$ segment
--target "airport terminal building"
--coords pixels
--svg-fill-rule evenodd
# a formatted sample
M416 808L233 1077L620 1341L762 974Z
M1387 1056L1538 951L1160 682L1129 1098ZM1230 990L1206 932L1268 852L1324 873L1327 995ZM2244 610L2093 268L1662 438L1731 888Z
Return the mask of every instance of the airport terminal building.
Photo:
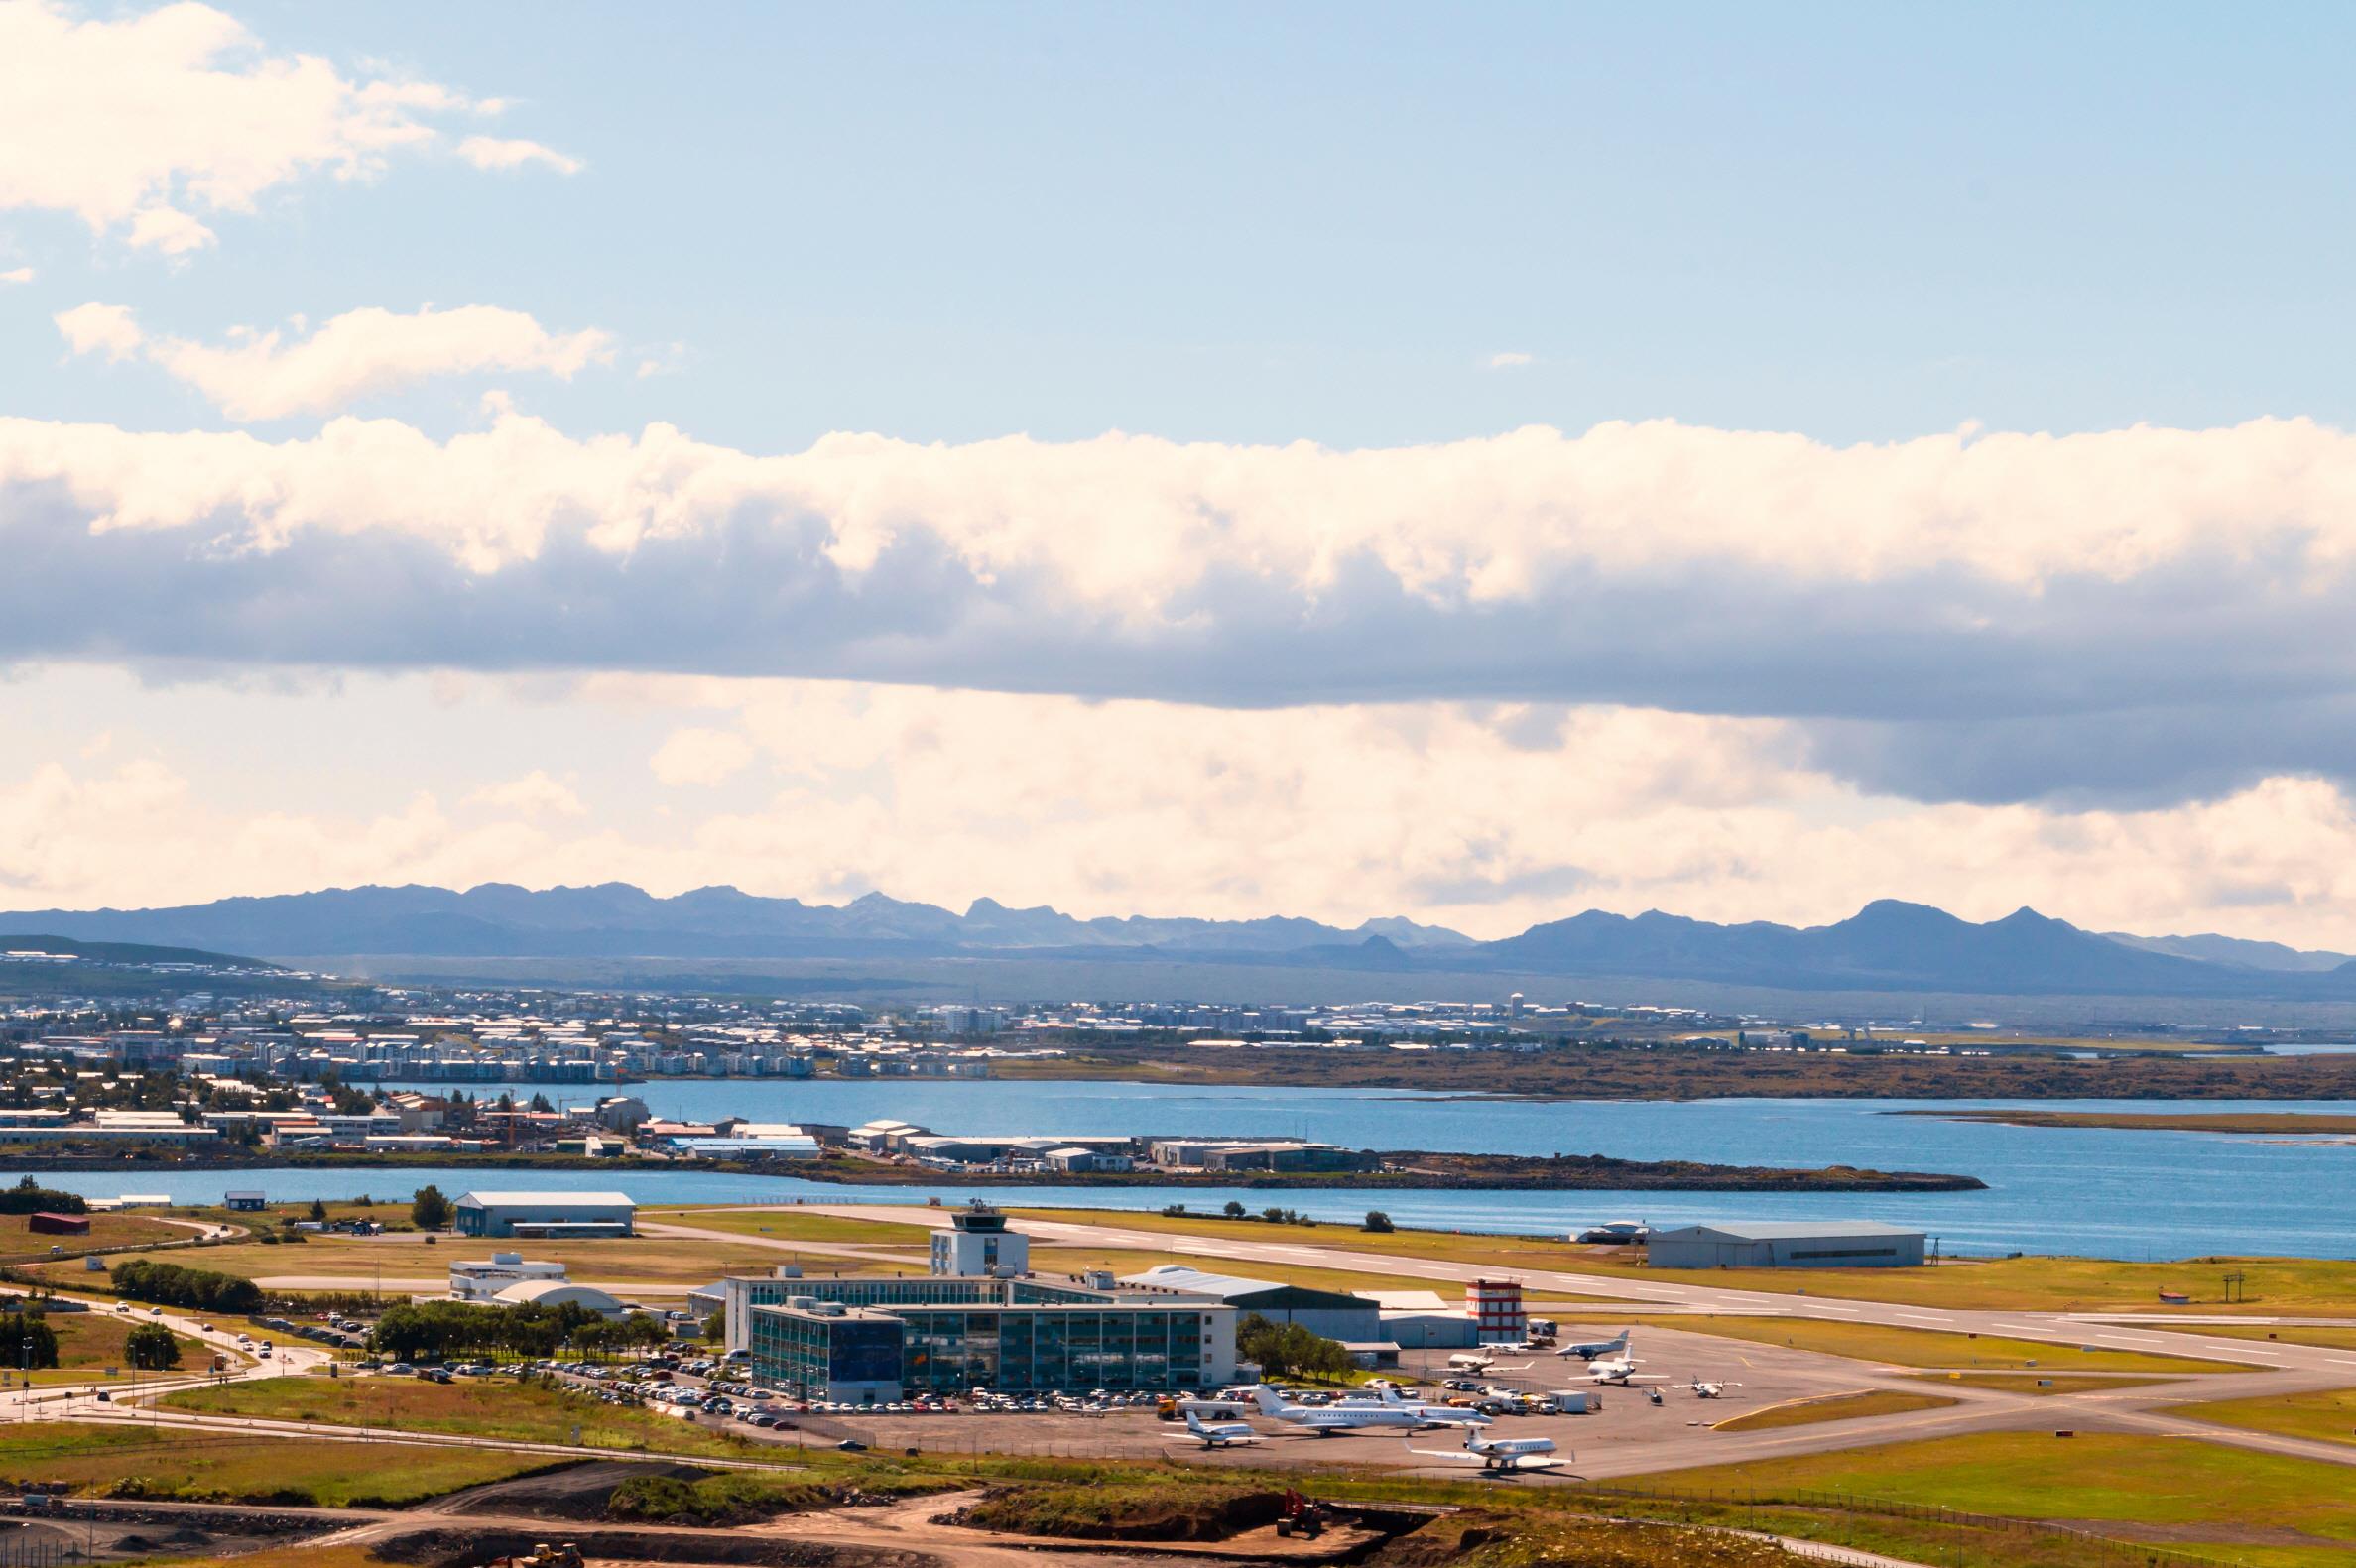
M795 1396L854 1403L891 1401L915 1392L962 1395L976 1387L1008 1392L1216 1388L1234 1380L1236 1311L1218 1300L1170 1291L1015 1277L855 1277L728 1278L723 1285L729 1345L749 1351L754 1379Z
M1867 1221L1818 1221L1782 1223L1728 1223L1652 1229L1646 1254L1649 1266L1670 1268L1914 1266L1925 1263L1925 1233Z

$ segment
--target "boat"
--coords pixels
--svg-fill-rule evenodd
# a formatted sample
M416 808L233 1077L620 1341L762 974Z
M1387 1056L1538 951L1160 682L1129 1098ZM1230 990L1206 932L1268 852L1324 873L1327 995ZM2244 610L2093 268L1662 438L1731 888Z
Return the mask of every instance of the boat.
M2188 1305L2192 1301L2188 1292L2160 1289L2158 1293L2159 1300L2164 1304L2174 1305Z

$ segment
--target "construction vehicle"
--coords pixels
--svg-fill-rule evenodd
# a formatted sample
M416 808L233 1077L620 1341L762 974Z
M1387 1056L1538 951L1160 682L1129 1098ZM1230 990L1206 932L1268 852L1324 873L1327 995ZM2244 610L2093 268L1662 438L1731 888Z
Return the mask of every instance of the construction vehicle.
M529 1554L503 1556L493 1559L484 1568L583 1568L583 1557L576 1544L568 1542L558 1546L539 1542Z
M1283 1508L1275 1527L1279 1537L1318 1539L1331 1519L1323 1505L1289 1488L1284 1495Z

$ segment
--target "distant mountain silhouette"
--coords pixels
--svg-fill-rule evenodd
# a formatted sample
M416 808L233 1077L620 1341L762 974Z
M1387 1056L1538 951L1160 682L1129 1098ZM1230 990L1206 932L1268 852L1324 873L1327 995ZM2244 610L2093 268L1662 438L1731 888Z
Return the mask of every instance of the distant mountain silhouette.
M980 898L963 912L871 893L839 906L760 897L717 886L660 899L627 884L540 890L490 883L463 892L430 887L362 887L155 909L34 912L0 916L0 925L59 932L82 941L119 941L261 953L282 960L353 955L471 958L720 958L1024 956L1407 972L1435 971L1699 981L1803 990L2356 1000L2356 962L2323 968L2334 957L2220 937L2143 938L2097 935L2025 907L1999 920L1973 924L1932 906L1883 900L1834 924L1801 928L1764 922L1719 924L1652 911L1632 917L1591 910L1489 943L1400 917L1369 919L1352 930L1293 916L1237 920L1135 916L1080 919L1046 906L1018 908Z

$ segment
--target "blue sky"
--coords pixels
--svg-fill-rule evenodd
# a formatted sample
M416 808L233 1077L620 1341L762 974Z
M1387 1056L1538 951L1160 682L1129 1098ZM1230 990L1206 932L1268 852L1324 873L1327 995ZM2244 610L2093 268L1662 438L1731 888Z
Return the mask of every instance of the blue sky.
M2356 24L2341 7L1687 8L1672 15L1606 7L253 7L238 12L274 48L365 60L517 102L505 119L587 163L574 179L483 181L460 167L403 167L373 181L285 187L203 264L96 257L162 325L193 335L370 303L504 302L556 326L599 323L637 347L683 344L682 373L652 385L593 375L535 397L535 410L576 433L665 418L704 439L775 451L840 428L959 442L1019 430L1062 440L1118 428L1191 439L1380 445L1650 417L1875 441L1958 426L2086 431L2145 422L2198 427L2279 413L2349 422L2351 112L2339 79ZM19 411L204 423L209 410L148 377L90 366L14 389ZM90 262L88 234L64 217L20 226L17 243L63 289ZM42 319L12 319L0 350L34 365L56 357ZM467 400L445 387L401 409L446 426ZM1484 368L1501 351L1535 356L1510 374Z
M0 766L0 906L147 904L364 881L733 883L767 894L1053 902L1080 913L1415 915L1493 935L1587 905L1814 921L1896 895L1995 917L2026 902L2097 928L2197 929L2356 946L2356 486L2346 7L1599 7L79 5L0 0L0 685L18 747Z

